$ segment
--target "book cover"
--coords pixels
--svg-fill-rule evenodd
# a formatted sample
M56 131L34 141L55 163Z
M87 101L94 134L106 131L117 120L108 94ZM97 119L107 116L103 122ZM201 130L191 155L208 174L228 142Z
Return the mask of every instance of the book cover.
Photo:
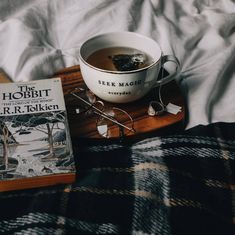
M14 190L18 189L29 188L65 183L71 183L75 178L75 166L68 123L61 81L60 78L46 79L26 82L6 83L0 85L0 191Z

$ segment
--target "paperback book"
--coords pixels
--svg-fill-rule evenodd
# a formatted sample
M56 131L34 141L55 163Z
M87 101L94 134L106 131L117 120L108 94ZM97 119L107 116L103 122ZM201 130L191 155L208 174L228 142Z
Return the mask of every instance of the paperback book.
M46 79L26 82L8 83L2 83L0 86L0 191L16 190L21 189L38 187L63 183L70 183L74 181L75 177L75 166L67 116L62 86L60 78Z

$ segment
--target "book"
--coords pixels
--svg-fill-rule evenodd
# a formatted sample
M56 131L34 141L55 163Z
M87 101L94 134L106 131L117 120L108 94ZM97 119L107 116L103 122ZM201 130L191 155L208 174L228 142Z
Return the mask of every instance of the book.
M1 83L0 88L0 191L6 191L46 186L64 183L72 183L75 179L75 165L69 128L68 120L61 81L60 77L47 79L24 82L6 83Z

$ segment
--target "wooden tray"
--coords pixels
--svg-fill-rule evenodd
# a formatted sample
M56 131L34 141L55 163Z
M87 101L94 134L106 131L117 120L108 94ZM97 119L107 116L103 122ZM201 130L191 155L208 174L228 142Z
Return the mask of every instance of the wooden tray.
M154 116L152 117L147 114L148 105L151 100L156 100L157 96L157 92L153 89L148 95L138 101L126 104L113 104L106 102L104 102L106 106L113 106L121 108L128 112L134 120L134 125L135 133L130 132L128 137L137 137L148 134L154 132L159 133L167 129L175 129L175 126L179 127L183 127L183 122L185 114L185 110L184 101L182 96L180 90L175 81L173 81L161 87L162 97L164 104L172 103L182 107L182 111L176 115L166 112L160 116ZM86 118L79 116L82 114L76 114L76 99L70 93L74 88L84 86L84 83L81 75L79 66L75 66L58 71L54 76L61 77L62 80L68 114L71 133L72 137L80 138L99 139L104 137L100 136L96 129L96 124L97 114L92 117Z

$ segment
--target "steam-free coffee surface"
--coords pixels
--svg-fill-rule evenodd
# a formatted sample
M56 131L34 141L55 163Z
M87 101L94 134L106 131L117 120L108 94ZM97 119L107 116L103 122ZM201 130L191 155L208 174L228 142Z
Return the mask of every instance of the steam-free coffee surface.
M86 61L91 65L100 69L112 71L128 71L140 69L149 66L152 62L153 64L153 59L147 54L137 49L128 47L110 47L108 48L104 48L96 51L89 56Z

